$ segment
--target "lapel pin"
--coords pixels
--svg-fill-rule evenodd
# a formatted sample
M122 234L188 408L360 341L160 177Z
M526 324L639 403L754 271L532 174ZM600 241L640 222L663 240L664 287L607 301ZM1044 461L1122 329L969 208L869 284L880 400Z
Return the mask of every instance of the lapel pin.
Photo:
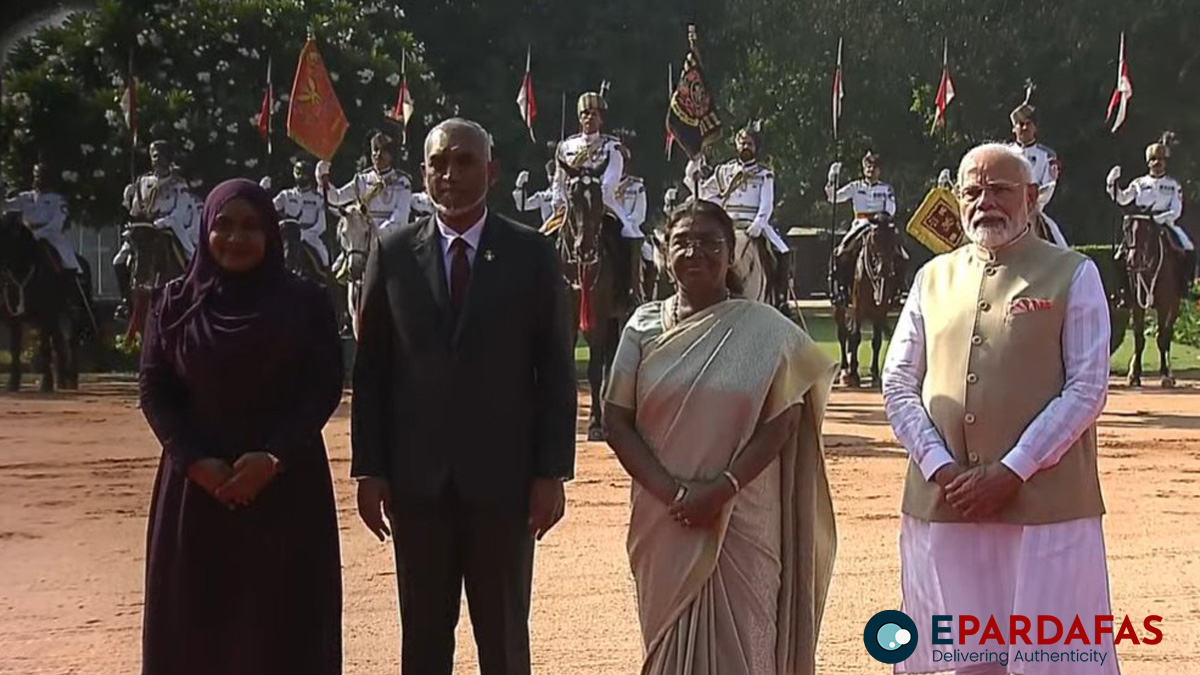
M485 250L483 256L485 261L489 262L493 261L495 257L492 251L490 250Z

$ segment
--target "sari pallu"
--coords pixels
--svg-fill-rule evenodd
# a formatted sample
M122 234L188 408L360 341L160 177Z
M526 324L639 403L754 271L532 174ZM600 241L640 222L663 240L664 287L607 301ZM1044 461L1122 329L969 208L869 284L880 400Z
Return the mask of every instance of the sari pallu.
M673 326L673 299L641 307L625 329L614 363L606 401L635 410L637 430L670 474L682 480L706 480L720 475L746 445L758 427L801 403L801 423L773 462L729 502L716 528L709 530L686 529L672 519L667 507L634 483L628 550L638 596L639 616L646 650L643 675L807 675L815 672L815 648L836 546L833 512L824 466L820 429L834 371L833 365L806 334L768 305L742 300L723 301Z

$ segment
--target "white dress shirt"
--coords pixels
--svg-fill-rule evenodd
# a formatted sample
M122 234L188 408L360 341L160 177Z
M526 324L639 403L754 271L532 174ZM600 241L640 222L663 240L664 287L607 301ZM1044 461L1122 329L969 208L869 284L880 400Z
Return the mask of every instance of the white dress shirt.
M468 229L460 235L444 223L439 215L435 215L435 220L439 235L439 243L444 263L444 270L447 290L451 289L452 252L452 244L457 239L463 239L467 245L466 252L470 266L473 268L487 216L486 208L481 217Z
M1105 295L1097 267L1089 259L1078 266L1069 288L1061 344L1065 375L1063 389L1026 428L1013 448L1000 461L1023 480L1027 480L1039 470L1054 466L1081 435L1096 421L1106 401L1109 366L1110 325ZM926 479L930 479L938 469L955 462L922 403L922 386L927 368L925 335L920 291L922 272L918 272L896 326L886 359L882 377L886 413L897 436Z

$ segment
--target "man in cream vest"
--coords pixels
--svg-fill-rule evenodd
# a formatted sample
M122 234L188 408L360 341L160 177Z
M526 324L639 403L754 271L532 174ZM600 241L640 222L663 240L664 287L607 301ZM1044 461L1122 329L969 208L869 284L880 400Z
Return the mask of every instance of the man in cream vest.
M960 164L958 179L963 228L971 243L932 260L917 274L891 343L883 375L885 408L895 434L910 455L901 518L902 610L926 631L935 615L975 615L981 631L937 652L1007 652L1003 663L935 660L935 645L922 633L913 656L895 666L895 673L953 672L974 675L1115 675L1119 672L1110 634L1089 649L1097 653L1096 661L1027 662L1015 660L1025 644L979 644L989 617L1008 635L1011 615L1029 616L1036 642L1038 615L1054 615L1064 624L1064 636L1078 615L1092 638L1096 615L1111 615L1101 516L1104 512L1096 463L1096 424L1107 394L1109 327L1106 299L1096 266L1084 256L1032 236L1029 224L1039 196L1031 168L1018 149L990 143L969 151ZM1069 645L1034 645L1047 651L1078 652L1079 640Z

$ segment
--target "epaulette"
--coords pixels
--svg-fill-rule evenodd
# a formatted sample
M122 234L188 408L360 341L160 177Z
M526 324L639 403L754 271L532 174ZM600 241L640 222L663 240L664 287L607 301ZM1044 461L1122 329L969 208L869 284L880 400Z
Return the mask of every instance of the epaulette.
M1043 151L1052 158L1056 158L1056 153L1052 149L1045 145L1041 143L1036 143L1035 146Z

